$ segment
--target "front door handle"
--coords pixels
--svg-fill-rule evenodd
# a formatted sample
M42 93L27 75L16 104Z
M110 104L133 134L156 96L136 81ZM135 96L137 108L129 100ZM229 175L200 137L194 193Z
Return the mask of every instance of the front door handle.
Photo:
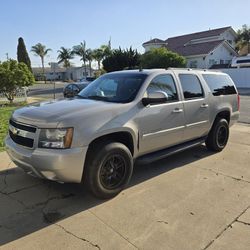
M209 105L205 103L204 103L199 107L204 108L208 108Z
M183 112L183 109L177 108L176 108L171 112L175 113L179 113Z

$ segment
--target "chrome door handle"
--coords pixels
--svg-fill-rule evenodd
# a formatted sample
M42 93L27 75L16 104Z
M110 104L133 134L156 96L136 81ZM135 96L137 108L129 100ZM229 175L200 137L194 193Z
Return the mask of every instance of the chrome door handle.
M209 105L205 103L204 103L199 107L203 108L207 108Z
M171 112L175 113L179 113L183 112L183 109L177 108L176 108Z

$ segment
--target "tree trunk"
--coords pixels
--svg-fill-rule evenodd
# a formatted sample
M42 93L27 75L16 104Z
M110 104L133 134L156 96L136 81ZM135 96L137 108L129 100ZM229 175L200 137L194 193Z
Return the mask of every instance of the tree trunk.
M90 78L91 76L91 61L89 61L89 68Z
M100 60L98 60L98 70L100 70Z
M44 59L45 58L41 57L42 65L43 76L45 84L46 84L46 79L45 72L44 63Z
M87 61L83 60L84 64L84 69L85 79L87 76L87 71L86 66L86 62Z

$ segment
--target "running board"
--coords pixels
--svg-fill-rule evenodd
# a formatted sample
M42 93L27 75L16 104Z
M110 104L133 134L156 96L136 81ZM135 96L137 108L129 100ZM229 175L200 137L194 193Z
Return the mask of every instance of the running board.
M160 160L166 157L176 153L181 152L188 149L199 145L205 142L206 137L201 137L203 138L200 138L190 141L174 146L151 153L141 156L136 159L136 163L141 164L148 164L154 161Z

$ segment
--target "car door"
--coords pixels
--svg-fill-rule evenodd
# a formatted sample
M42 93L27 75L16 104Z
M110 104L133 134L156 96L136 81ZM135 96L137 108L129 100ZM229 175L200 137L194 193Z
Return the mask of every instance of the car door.
M196 138L201 137L207 134L209 127L209 105L208 96L199 79L197 75L192 73L179 73L178 75L182 91L184 108L185 120L186 121L185 128L184 136L185 140L195 139Z
M147 89L145 95L146 95L151 91L163 91L167 93L168 99L165 103L157 104L152 104L147 106L143 108L139 114L137 121L139 126L139 134L140 138L139 142L140 152L142 154L151 152L174 145L179 143L183 141L184 125L185 120L184 119L183 104L180 100L180 97L173 76L170 74L157 75L153 80L152 80Z

